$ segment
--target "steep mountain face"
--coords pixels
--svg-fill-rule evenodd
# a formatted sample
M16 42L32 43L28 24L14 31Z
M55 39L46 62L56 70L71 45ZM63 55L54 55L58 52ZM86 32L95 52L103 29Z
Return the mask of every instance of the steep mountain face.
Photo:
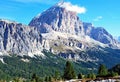
M95 62L106 61L103 59L100 58L102 57L97 57L97 54L93 55L86 51L89 51L94 53L98 52L99 53L101 52L108 53L108 51L104 51L104 48L108 47L113 48L117 48L119 47L117 41L113 39L112 35L111 35L103 28L98 27L98 28L93 26L91 23L87 23L80 21L79 17L78 17L76 12L70 11L65 8L61 7L65 4L61 3L56 4L56 5L45 11L39 15L33 18L32 20L29 24L29 26L33 26L35 27L40 31L43 38L42 45L44 45L43 48L53 53L63 57L66 58L74 60L84 61L88 61ZM111 58L110 56L109 58Z
M78 19L80 18L78 17L76 12L69 11L66 9L59 6L63 4L61 3L60 3L56 5L47 10L38 16L33 19L30 23L29 25L32 26L34 26L38 28L38 31L39 29L41 33L45 33L53 31L52 30L61 32L65 33L78 34L76 35L80 34L84 34L84 30L82 22Z
M111 47L120 47L120 44L115 40L111 34L107 32L104 28L100 27L95 27L91 25L93 24L89 23L83 23L84 28L85 30L85 34L89 36L95 40L96 40L102 43L110 45L108 46Z
M37 30L36 28L31 27L23 25L20 23L13 22L6 20L0 20L0 54L13 54L26 55L33 56L35 54L39 54L40 56L42 48L41 44L42 40L42 36L40 34Z
M116 48L120 47L120 46L116 40L112 37L112 35L107 32L104 28L98 27L94 27L91 23L87 23L80 21L79 17L78 17L76 12L70 11L65 8L61 7L65 4L63 3L59 3L49 9L45 11L39 15L33 18L31 22L30 21L29 26L33 26L37 28L41 33L49 33L53 31L58 32L71 34L76 35L80 38L82 36L87 37L85 36L89 36L91 41L91 39L93 39L100 42L100 43L107 44L109 47L114 48L112 47Z
M83 24L85 35L91 36L91 32L95 27L91 24L93 23L89 23L83 22Z
M62 7L63 3L59 3L44 12L40 15L32 19L32 20L29 25L30 26L26 26L19 23L7 21L8 20L0 20L0 55L3 54L13 54L24 55L28 55L32 57L35 55L41 55L45 56L40 52L44 50L44 49L53 53L68 59L83 61L92 61L90 62L106 61L103 59L100 58L102 57L97 57L97 55L90 55L89 51L90 52L96 53L97 52L99 53L104 52L104 54L108 53L110 51L106 50L103 50L107 48L107 47L112 48L118 48L119 46L118 42L103 28L97 28L95 27L90 23L81 22L78 17L76 12L74 12L70 11L65 8ZM112 56L108 57L111 58L111 57Z
M99 27L94 29L93 29L91 33L91 37L94 39L99 41L105 44L110 44L112 47L112 45L116 45L117 47L117 42L113 37L112 35L107 32L104 28Z
M106 45L94 40L95 39L92 39L88 36L79 36L66 33L57 32L53 31L54 32L46 33L42 33L43 41L43 45L46 45L42 47L44 47L44 49L46 49L52 52L53 53L57 54L62 53L68 53L72 52L77 53L86 49L94 47L98 48L96 47L100 46L103 47L107 47L107 45Z
M30 76L34 73L41 76L42 77L47 75L49 76L54 75L55 71L59 69L62 73L63 72L65 63L67 60L72 60L75 67L76 73L81 73L81 72L86 74L92 71L97 71L99 64L104 64L109 68L120 62L120 49L119 42L116 41L111 34L108 33L104 28L98 27L94 27L91 23L87 23L80 21L79 17L78 17L76 12L74 12L70 11L65 8L62 7L63 3L59 3L45 11L38 16L34 17L28 26L18 23L12 21L4 20L0 20L0 70L2 73L7 75L13 77L17 77L30 78ZM120 66L119 65L111 69L113 71L118 72L117 70ZM2 74L0 75L3 76Z

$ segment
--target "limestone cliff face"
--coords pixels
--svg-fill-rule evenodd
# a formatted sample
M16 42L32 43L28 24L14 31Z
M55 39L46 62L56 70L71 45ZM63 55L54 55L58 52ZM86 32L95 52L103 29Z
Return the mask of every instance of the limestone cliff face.
M107 47L112 48L120 48L119 43L115 40L111 34L107 32L104 28L95 27L90 23L86 23L81 21L77 15L77 13L75 12L70 11L65 8L62 7L63 3L58 3L60 4L57 4L45 11L38 16L34 17L29 24L29 26L22 25L22 24L5 20L0 20L0 55L1 53L8 54L12 54L27 55L31 56L38 55L44 55L40 52L44 49L49 51L53 53L61 56L70 58L74 58L78 60L84 59L85 56L86 60L95 60L93 59L91 59L89 54L85 55L83 55L79 54L83 51L84 52L88 50L91 50L95 52L96 50L100 51L100 50L104 51L103 49ZM97 61L97 57L94 59Z
M84 28L85 30L85 34L89 36L95 40L100 42L104 44L108 44L110 48L111 47L120 47L120 45L118 41L113 38L113 36L102 27L95 27L91 25L93 24L89 23L83 23Z
M38 32L36 28L31 27L23 25L20 23L13 22L6 20L0 20L0 52L3 53L13 54L26 55L37 54L41 54L39 53L42 49L41 43L42 41L42 37L39 32Z
M84 34L84 30L82 22L79 20L79 18L75 12L69 11L66 9L59 6L61 5L56 5L54 6L42 13L38 16L34 18L33 19L29 24L30 26L34 26L38 28L41 33L45 33L53 31L51 30L58 31L63 33L78 34Z
M115 47L115 48L120 47L119 43L115 40L111 34L107 32L104 28L99 27L95 27L90 23L86 23L81 21L77 15L77 13L72 11L67 10L67 9L62 7L63 3L59 3L55 5L50 8L39 15L33 18L29 24L29 26L33 26L37 28L41 33L49 33L53 31L58 32L71 34L67 36L74 35L75 35L82 39L81 36L85 36L83 37L89 36L91 41L93 38L95 41L99 41L101 43L106 44L110 47L112 48Z

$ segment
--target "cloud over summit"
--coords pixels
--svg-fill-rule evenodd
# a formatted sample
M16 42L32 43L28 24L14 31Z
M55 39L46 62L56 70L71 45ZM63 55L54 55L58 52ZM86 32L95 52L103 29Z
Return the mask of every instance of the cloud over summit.
M65 8L69 11L71 11L75 12L79 14L84 14L86 12L86 8L85 7L81 7L77 5L74 5L69 2L65 2L57 4L61 7Z

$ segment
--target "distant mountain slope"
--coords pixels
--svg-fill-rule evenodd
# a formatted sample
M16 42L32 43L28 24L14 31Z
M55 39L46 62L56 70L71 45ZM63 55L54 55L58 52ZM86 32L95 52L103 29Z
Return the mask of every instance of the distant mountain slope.
M95 40L99 41L100 42L106 44L110 45L108 46L112 48L113 47L118 47L119 49L120 45L117 40L115 40L111 34L106 31L103 27L95 27L91 25L93 24L89 23L85 23L84 21L83 25L85 30L85 34L89 36Z

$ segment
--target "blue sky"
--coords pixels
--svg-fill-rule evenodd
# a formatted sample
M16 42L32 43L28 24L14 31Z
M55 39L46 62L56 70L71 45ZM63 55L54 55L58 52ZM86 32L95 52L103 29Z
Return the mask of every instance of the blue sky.
M103 27L110 33L114 36L120 36L120 4L120 0L63 0L66 2L70 2L75 5L81 6L86 8L86 13L82 14L78 14L78 15L82 21L86 22L90 22L94 24L92 25L99 27ZM31 20L33 17L47 9L55 4L61 0L0 0L0 18L2 18L12 20L23 23L24 24L28 24Z

